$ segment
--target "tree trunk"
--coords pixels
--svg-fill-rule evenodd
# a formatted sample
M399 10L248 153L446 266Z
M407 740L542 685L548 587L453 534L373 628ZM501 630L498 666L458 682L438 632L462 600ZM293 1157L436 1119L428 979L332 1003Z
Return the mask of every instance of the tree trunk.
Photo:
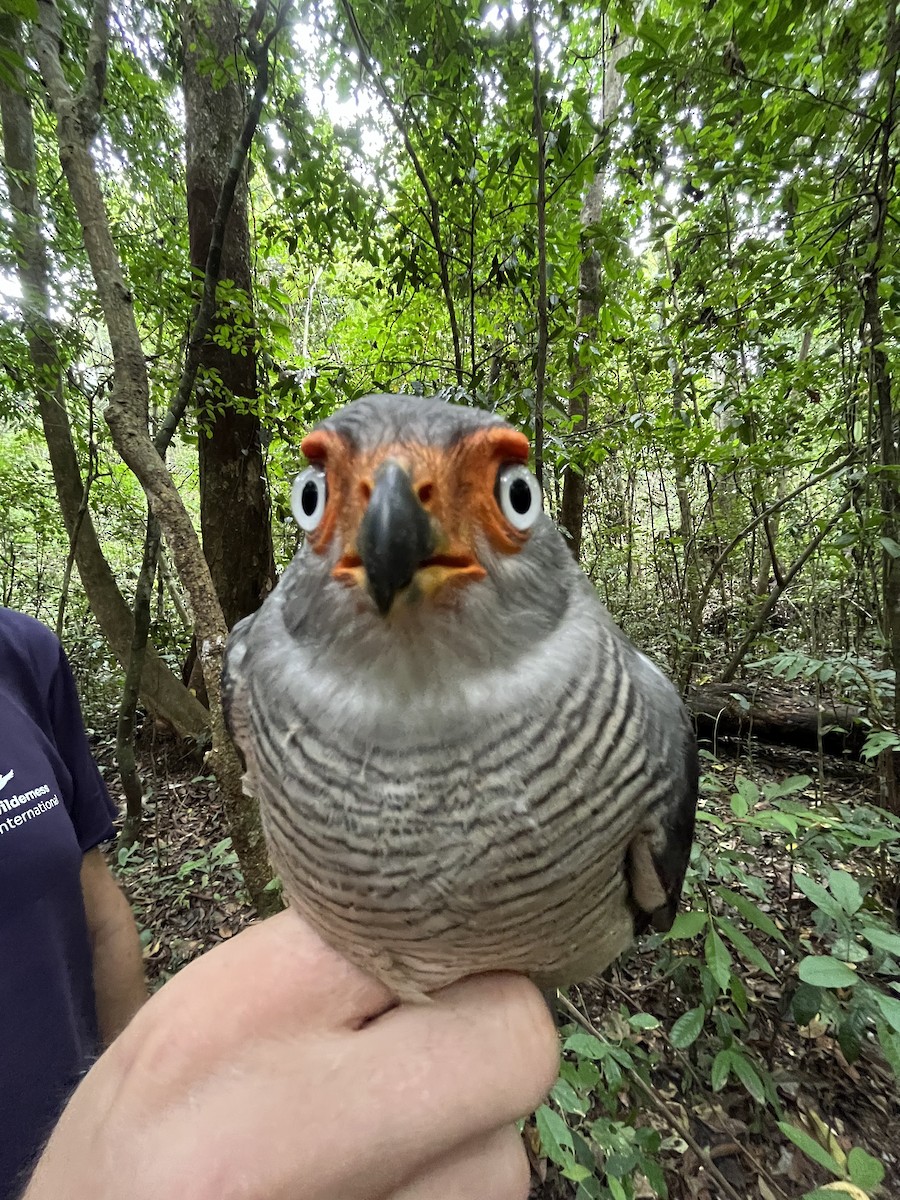
M207 339L201 351L201 375L196 394L199 428L200 515L203 549L228 628L257 609L274 584L275 573L268 490L262 449L260 420L256 410L257 386L254 342L247 172L241 171L225 231L220 275L237 289L238 312L218 311L215 323L229 327L227 346ZM235 44L241 33L240 13L231 0L202 0L186 7L184 22L184 88L186 119L187 200L191 263L196 279L205 270L218 198L230 163L234 140L243 123L242 95L235 71ZM210 71L210 58L218 65L215 72Z
M870 259L861 279L863 307L863 333L868 352L868 376L869 398L879 431L881 460L880 481L882 552L882 602L881 623L886 649L887 665L894 671L894 729L900 731L900 559L896 550L900 544L900 451L898 447L897 420L893 405L891 376L886 352L880 293L886 222L893 189L896 166L892 151L898 101L897 88L900 32L894 0L888 3L884 67L885 107L880 138L880 155L872 192L873 212ZM900 812L900 754L888 748L881 756L883 802L891 811Z
M548 319L546 228L546 172L545 139L541 77L541 49L537 23L535 0L531 0L526 9L530 30L533 57L532 72L532 97L537 176L536 214L538 262L537 329L537 350L535 370L533 433L533 453L535 475L542 494L544 490L544 394L549 332Z
M116 251L89 143L102 99L108 32L108 2L100 0L95 4L83 88L75 97L61 66L61 19L54 0L42 0L35 32L35 48L43 79L56 118L60 160L78 215L114 358L114 383L106 417L118 451L140 481L166 537L181 578L191 598L209 698L213 743L211 762L247 888L261 916L279 906L279 899L267 888L271 876L257 806L242 794L241 769L236 751L226 731L220 699L220 678L226 638L225 622L191 518L150 434L148 422L149 382L132 300ZM163 431L173 432L195 379L189 367L205 334L219 261L207 264L208 284L188 347L188 359L176 399L162 426ZM241 168L258 121L268 81L268 49L274 30L259 53L257 87L232 160ZM219 214L225 215L229 198L224 187L211 246L218 245Z
M35 370L35 391L64 525L74 548L75 561L91 610L119 663L127 667L133 632L132 613L103 554L89 509L81 512L84 488L65 402L56 331L50 318L49 265L41 228L41 215L37 192L33 116L24 80L12 85L0 73L0 115L2 119L5 169L15 230L25 329ZM208 735L209 713L163 663L153 647L148 647L139 689L142 701L152 713L170 723L180 735L203 739ZM21 43L13 43L13 49L21 56Z
M863 712L853 706L824 702L818 706L813 698L787 693L770 688L750 688L732 683L706 685L688 692L686 703L701 737L712 739L721 736L746 738L752 736L770 743L797 746L817 751L820 740L824 752L835 754L850 753L859 755L870 728L860 723Z

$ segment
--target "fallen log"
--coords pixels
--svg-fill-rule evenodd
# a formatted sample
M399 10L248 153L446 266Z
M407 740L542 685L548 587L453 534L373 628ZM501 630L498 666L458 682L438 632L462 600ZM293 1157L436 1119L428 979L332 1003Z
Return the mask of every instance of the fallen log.
M837 704L799 693L785 691L769 686L764 687L735 684L709 684L690 690L685 702L694 719L699 738L711 740L721 737L756 738L769 743L791 745L814 750L818 749L820 732L823 750L829 754L859 755L869 729L861 723L862 710L851 705Z

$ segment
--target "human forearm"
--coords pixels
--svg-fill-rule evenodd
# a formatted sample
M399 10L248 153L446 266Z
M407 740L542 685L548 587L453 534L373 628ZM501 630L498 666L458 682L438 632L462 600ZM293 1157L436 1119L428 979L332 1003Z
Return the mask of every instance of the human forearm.
M94 849L85 854L81 874L82 891L92 951L95 999L100 1035L104 1045L108 1046L125 1027L147 998L141 949L136 924L129 904L112 875L99 849Z
M120 900L108 923L98 930L93 941L93 976L96 1007L100 1034L104 1046L109 1046L145 1002L148 994L144 973L141 949L135 921L125 897L119 892Z

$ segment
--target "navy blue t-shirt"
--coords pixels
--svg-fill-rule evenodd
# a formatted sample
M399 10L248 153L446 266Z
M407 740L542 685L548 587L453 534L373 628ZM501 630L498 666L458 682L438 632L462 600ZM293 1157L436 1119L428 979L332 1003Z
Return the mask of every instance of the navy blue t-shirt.
M19 1194L30 1165L50 1131L69 1092L99 1050L90 944L80 883L83 854L112 835L113 806L89 750L72 673L59 642L49 630L30 617L0 607L0 1200Z

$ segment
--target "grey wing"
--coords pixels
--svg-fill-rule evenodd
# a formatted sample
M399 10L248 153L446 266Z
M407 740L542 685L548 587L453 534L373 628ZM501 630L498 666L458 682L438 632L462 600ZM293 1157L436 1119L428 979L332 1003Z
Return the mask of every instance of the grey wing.
M671 784L665 800L655 807L646 824L637 830L628 848L626 863L636 934L651 926L660 931L669 930L674 920L692 847L699 782L699 763L696 739L692 723L674 688L651 664L646 663L658 678L648 678L650 698L658 726L656 743L664 760L662 767Z
M247 718L243 708L243 698L246 694L245 669L244 661L247 650L247 637L255 616L251 615L237 622L229 632L224 659L221 686L221 694L225 721L229 732L238 746L242 749L243 736L247 729Z

